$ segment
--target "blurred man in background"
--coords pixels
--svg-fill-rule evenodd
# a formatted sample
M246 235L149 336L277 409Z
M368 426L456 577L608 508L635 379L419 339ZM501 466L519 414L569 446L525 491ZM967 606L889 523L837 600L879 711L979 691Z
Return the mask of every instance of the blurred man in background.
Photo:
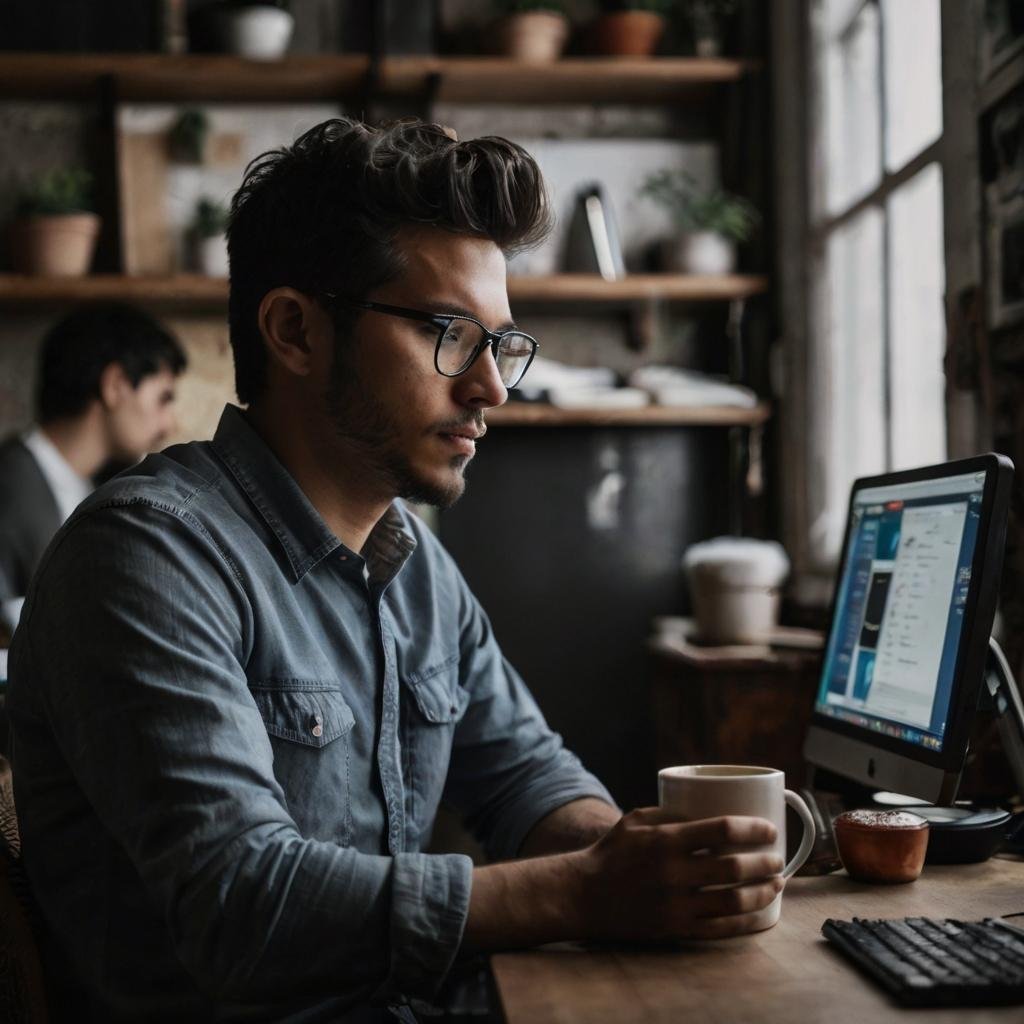
M84 307L59 320L42 342L37 379L34 426L0 443L0 626L13 631L35 567L55 532L93 488L95 477L111 464L129 465L160 445L174 428L175 381L186 365L186 356L176 339L150 315L123 303Z

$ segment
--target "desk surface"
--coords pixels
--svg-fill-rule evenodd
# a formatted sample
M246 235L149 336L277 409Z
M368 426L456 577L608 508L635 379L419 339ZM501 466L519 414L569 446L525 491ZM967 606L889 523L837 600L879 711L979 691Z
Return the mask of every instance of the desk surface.
M586 947L567 944L493 957L493 968L508 1024L590 1024L612 1021L634 1024L730 1024L756 1021L760 1024L794 1024L926 1020L928 1024L945 1024L1024 1019L1021 1006L971 1010L902 1010L833 950L819 932L825 918L930 916L975 919L1024 911L1024 865L1023 861L998 858L975 865L929 866L915 883L891 887L871 886L855 882L843 873L818 877L796 877L787 884L780 923L766 932L727 940L681 943L671 948Z

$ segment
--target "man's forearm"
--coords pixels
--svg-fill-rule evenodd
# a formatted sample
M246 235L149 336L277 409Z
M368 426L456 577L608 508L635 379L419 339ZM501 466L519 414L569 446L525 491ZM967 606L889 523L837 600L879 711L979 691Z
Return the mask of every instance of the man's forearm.
M529 858L581 849L596 841L618 822L622 815L620 810L600 799L587 797L566 804L542 818L528 833L519 851L520 858Z
M467 954L526 947L580 937L582 933L580 884L583 871L579 853L569 853L500 863L474 868L469 911L460 952Z

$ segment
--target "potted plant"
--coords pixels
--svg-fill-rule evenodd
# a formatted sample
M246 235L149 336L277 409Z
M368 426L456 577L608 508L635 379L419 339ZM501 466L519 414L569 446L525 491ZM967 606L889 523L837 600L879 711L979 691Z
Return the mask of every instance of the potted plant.
M602 11L593 28L593 46L598 53L610 56L635 57L648 57L655 51L665 30L666 16L674 5L674 0L602 0Z
M79 166L55 169L43 175L22 192L18 206L18 215L11 227L10 237L14 267L18 272L40 276L73 277L85 275L89 270L101 224L100 218L92 209L92 176Z
M684 11L691 28L696 55L703 58L715 58L721 56L722 50L723 20L734 13L736 6L735 0L687 0Z
M225 52L256 60L275 60L283 56L287 50L294 28L294 18L289 9L288 0L225 0L216 9L216 33Z
M497 39L499 52L514 59L531 62L549 62L559 59L569 34L569 23L561 0L503 0L498 4L504 13L497 26Z
M639 193L668 209L681 233L666 249L667 269L685 273L710 275L731 273L736 267L736 245L748 240L760 222L760 215L748 200L716 188L702 189L691 174L683 170L665 170L647 175Z
M204 162L210 131L210 117L202 108L188 108L180 113L170 129L168 139L170 155L175 162L186 164L200 164Z
M228 221L228 211L223 204L204 195L197 202L191 232L193 249L194 263L199 272L209 277L227 277L229 272L228 252L225 234Z

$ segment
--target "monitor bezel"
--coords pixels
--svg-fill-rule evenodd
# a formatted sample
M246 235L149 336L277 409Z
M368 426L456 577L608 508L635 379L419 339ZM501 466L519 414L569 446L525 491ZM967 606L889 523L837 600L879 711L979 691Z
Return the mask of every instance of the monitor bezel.
M817 685L809 726L831 732L925 765L948 774L959 774L963 767L983 674L997 601L1013 473L1013 462L998 453L988 453L967 459L859 478L851 485L842 551L837 568ZM857 491L941 479L985 471L978 535L971 567L971 581L965 604L962 640L955 661L947 727L941 751L934 751L913 742L893 737L819 712L817 707L827 655L852 535L850 527ZM816 758L814 764L842 774L842 768L834 764L822 764L822 758Z

